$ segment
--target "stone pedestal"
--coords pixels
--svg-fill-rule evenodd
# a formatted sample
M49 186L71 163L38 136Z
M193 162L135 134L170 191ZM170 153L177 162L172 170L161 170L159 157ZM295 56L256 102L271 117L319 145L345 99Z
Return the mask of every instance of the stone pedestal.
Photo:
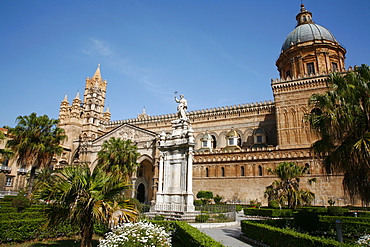
M195 218L194 197L192 190L192 170L194 146L195 146L193 132L188 121L179 119L172 122L172 133L167 133L162 132L159 145L160 155L158 190L156 194L156 201L154 206L151 211L152 213L164 215L167 219L172 219L192 221L191 218Z

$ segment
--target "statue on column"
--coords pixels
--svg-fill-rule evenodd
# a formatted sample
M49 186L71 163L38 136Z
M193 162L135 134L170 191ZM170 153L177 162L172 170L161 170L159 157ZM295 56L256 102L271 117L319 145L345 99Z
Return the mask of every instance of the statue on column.
M178 107L177 108L178 112L178 116L180 120L187 121L188 119L186 115L187 107L187 100L183 97L185 96L181 94L180 97L180 99L177 99L176 94L174 98L177 103L179 103Z

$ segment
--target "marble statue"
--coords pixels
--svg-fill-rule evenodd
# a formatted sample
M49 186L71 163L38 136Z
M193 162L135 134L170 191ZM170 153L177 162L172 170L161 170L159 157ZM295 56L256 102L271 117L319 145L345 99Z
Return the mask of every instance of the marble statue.
M180 100L179 98L178 100L176 96L174 97L176 102L179 103L178 107L177 107L179 119L182 120L187 120L186 112L187 108L187 100L183 97L185 96L181 94L180 96Z

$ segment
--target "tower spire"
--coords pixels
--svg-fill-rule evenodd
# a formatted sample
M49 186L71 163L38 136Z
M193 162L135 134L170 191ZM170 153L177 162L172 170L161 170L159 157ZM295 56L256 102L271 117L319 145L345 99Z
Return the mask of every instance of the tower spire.
M100 64L101 63L99 63L97 68L93 77L93 79L97 79L100 80L101 79Z

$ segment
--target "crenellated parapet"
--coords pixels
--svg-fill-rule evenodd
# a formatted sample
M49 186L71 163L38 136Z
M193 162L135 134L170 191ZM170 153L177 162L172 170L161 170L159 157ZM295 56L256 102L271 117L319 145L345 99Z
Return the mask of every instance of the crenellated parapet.
M193 121L211 118L216 119L218 118L233 117L233 116L238 117L242 115L244 116L260 114L266 114L270 113L274 111L275 105L273 101L269 100L269 101L260 102L230 106L217 107L209 109L205 109L186 112L190 121ZM170 114L151 116L147 115L136 118L107 122L102 123L108 128L115 127L124 124L132 124L161 123L170 122L176 119L178 115L175 113Z
M293 76L285 79L284 78L278 79L271 79L271 84L273 92L274 93L291 92L298 91L306 89L319 88L323 88L327 86L326 81L328 77L328 73L324 73L320 74L318 73L314 75L306 75L302 76L298 75L298 77ZM352 69L354 68L350 67L348 69L341 72L339 73L347 73L354 70Z
M327 74L324 75L322 75L308 76L303 78L297 77L299 78L288 78L287 80L281 79L271 80L271 86L274 94L278 93L291 92L300 91L306 89L318 88L322 88L326 87Z

